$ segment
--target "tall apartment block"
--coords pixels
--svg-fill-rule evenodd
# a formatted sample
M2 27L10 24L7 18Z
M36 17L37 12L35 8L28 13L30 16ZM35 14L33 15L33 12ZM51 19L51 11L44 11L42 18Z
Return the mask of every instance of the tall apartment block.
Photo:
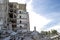
M32 31L30 31L29 19L29 15L27 11L26 10L26 4L21 4L14 2L10 2L7 0L0 0L0 40L40 40L39 37L39 33L37 32L36 31L36 27L33 29L35 29L32 33Z
M9 2L8 6L9 10L8 12L9 16L9 22L13 23L12 24L12 30L18 30L16 29L24 30L25 29L29 31L30 30L29 23L29 15L27 11L26 10L26 4L19 4L15 2Z
M26 10L26 4L20 4L16 2L9 2L9 0L0 0L0 30L3 26L4 27L8 29L10 29L16 31L17 29L24 30L22 29L30 30L29 21L29 15L27 11Z
M8 2L10 1L6 0L0 0L0 29L2 29L2 27L6 27L7 26L7 22L8 14Z
M17 9L18 11L17 7L17 3L10 3L9 1L8 7L8 11L9 19L8 17L9 21L8 19L9 25L11 22L12 28L12 30L16 29L17 19Z

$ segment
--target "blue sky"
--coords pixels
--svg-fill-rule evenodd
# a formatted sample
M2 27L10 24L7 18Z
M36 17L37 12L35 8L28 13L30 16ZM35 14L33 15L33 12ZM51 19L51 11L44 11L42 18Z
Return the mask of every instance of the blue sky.
M33 7L34 9L33 10L37 12L39 14L49 19L52 19L52 21L45 25L45 29L48 28L52 27L60 23L60 0L33 0L32 5L33 3Z
M26 3L27 5L27 10L29 13L30 20L30 24L31 30L33 30L33 26L36 26L37 30L37 31L44 30L48 30L55 29L59 31L60 27L59 28L60 24L60 17L59 19L60 15L60 0L11 0L11 1L15 2L13 1L21 3Z
M50 18L59 17L60 15L60 0L33 0L32 5L33 3L33 8L35 8L34 11L35 11L43 16ZM57 15L54 15L55 14Z

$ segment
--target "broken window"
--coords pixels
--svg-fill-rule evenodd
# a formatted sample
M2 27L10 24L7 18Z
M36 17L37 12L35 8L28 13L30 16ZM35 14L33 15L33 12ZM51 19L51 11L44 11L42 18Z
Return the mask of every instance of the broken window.
M22 21L19 22L22 23Z
M21 16L20 17L21 19Z
M22 27L23 26L20 26L20 30Z
M21 14L21 10L19 13Z
M12 18L13 18L13 14L11 13L9 13L9 17Z

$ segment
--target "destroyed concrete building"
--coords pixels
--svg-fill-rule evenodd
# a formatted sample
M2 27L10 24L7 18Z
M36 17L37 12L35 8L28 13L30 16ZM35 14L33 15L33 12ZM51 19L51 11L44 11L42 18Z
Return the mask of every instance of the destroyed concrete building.
M27 27L29 27L29 15L27 11L26 10L26 4L20 4L16 2L9 2L9 0L0 0L0 18L1 24L3 21L3 24L1 25L5 26L9 26L10 22L12 26L12 30L13 30L17 29L18 25L19 24L19 27L27 26L25 28L29 30L31 29ZM17 22L21 22L19 23ZM21 24L21 25L20 26L20 24ZM0 26L0 28L1 28L1 27Z
M30 31L29 17L29 15L26 9L26 4L20 4L16 2L9 2L9 0L0 0L0 40L39 40L39 36L38 36L39 34L36 30L36 27L35 30L35 31Z
M19 4L15 2L9 2L8 9L9 7L9 14L8 12L9 16L9 22L13 23L12 24L12 30L17 30L17 28L30 30L29 23L29 15L27 11L26 10L26 4Z

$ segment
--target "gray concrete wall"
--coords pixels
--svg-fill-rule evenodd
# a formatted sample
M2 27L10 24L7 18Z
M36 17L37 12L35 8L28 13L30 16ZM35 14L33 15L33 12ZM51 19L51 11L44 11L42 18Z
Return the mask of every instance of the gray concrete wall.
M2 25L4 26L5 25L7 21L6 22L8 14L7 12L8 12L7 8L8 0L0 0L0 22L4 23ZM1 22L1 20L2 20L2 21Z
M18 12L17 21L17 25L18 23L17 27L23 26L21 27L28 29L26 30L30 30L29 27L30 29L29 20L29 16L27 12L21 11L21 13ZM21 25L20 23L21 20ZM21 19L20 17L21 15Z

